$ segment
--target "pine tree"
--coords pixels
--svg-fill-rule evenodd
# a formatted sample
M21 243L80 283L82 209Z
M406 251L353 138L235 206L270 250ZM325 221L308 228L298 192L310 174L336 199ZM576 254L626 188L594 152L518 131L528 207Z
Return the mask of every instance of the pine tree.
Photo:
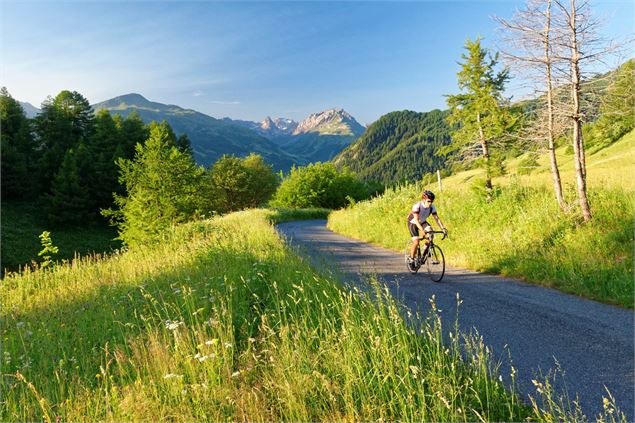
M90 194L98 208L106 208L111 206L113 201L113 193L117 191L118 185L118 169L115 163L117 149L121 143L120 139L121 135L115 121L107 110L102 110L95 116L95 130L90 140L90 152L93 162L93 171L90 176L90 185L91 189Z
M496 73L495 69L498 63L497 55L492 56L481 45L481 39L477 37L476 41L467 40L465 46L467 53L462 54L463 62L457 75L459 88L462 92L456 95L449 95L447 102L452 111L447 121L452 125L457 125L452 134L452 143L444 152L458 151L463 159L468 160L483 159L486 171L485 189L492 190L492 164L490 160L493 148L504 139L514 121L510 112L505 106L505 100L503 93L505 84L509 78L507 68Z
M65 155L59 170L55 176L51 189L51 193L45 196L48 212L48 217L50 222L55 225L78 224L83 224L89 217L93 208L90 199L88 188L82 181L78 164L77 155L73 149L69 149Z
M122 154L121 157L132 159L135 153L137 144L143 144L149 135L149 129L143 122L136 112L132 112L121 124L121 128L120 145Z
M25 199L32 195L32 176L35 170L33 160L35 154L34 143L31 131L31 125L19 103L11 97L7 90L4 86L0 91L0 145L2 155L1 180L2 199Z
M188 136L184 133L177 138L176 143L177 148L182 152L191 155L193 155L193 151L192 149L191 142Z
M39 148L42 153L38 165L41 190L45 192L49 192L52 180L58 171L67 151L76 147L82 141L87 142L93 131L94 125L93 111L87 99L77 92L62 91L54 98L49 98L43 103L41 112L35 120L36 132L40 143Z

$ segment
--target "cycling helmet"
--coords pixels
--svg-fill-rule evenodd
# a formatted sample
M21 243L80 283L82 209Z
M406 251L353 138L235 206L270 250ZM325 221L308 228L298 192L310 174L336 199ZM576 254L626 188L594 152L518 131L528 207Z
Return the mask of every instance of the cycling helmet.
M427 198L431 200L432 201L434 201L435 198L435 194L429 190L425 190L422 196Z

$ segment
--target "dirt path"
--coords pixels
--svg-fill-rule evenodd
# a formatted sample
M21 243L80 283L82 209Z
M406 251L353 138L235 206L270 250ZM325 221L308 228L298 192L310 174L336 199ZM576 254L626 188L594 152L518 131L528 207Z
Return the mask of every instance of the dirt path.
M573 400L578 394L583 411L592 421L602 408L602 395L606 396L605 386L609 389L631 422L634 418L634 311L606 305L514 280L450 267L441 283L433 283L423 274L411 275L407 272L401 254L344 237L327 229L325 220L314 220L284 223L277 226L279 232L303 254L310 256L316 266L335 271L348 281L363 283L364 275L373 274L389 286L393 294L411 309L425 312L429 307L429 297L435 295L437 305L442 311L444 327L449 328L456 316L456 298L457 292L463 301L460 307L459 318L461 329L465 331L475 328L493 350L495 358L502 360L501 375L509 382L510 365L508 358L508 350L511 355L513 367L517 369L520 389L527 394L536 394L531 380L555 367L556 359L564 373L564 381Z

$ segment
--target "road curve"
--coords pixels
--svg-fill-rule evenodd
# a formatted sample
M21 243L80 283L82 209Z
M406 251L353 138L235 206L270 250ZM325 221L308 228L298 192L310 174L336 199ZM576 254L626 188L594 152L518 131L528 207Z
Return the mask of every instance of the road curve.
M466 332L475 327L494 354L494 359L502 359L501 374L508 381L510 370L508 356L509 351L521 391L527 394L536 394L531 380L555 367L556 359L564 374L563 379L572 400L577 395L584 413L592 420L602 409L602 395L606 396L605 386L609 389L629 422L634 420L634 315L632 311L595 302L516 280L455 268L448 268L442 283L433 283L423 274L411 275L406 270L402 254L345 237L327 229L325 220L285 222L277 225L277 229L300 253L311 257L315 266L333 270L352 283L361 283L364 275L375 274L401 302L411 309L425 312L429 306L429 297L435 295L437 305L442 311L444 327L450 327L456 315L456 296L458 292L463 302L460 306L459 319L461 329Z

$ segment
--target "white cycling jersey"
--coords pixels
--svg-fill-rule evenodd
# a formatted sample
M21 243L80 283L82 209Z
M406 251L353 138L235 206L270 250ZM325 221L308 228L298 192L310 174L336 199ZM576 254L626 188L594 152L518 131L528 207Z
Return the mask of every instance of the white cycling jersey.
M418 213L419 222L424 223L431 214L437 214L437 210L433 204L429 205L431 206L427 208L421 200L413 205L411 212L408 219L411 224L416 224L416 220L413 213Z

